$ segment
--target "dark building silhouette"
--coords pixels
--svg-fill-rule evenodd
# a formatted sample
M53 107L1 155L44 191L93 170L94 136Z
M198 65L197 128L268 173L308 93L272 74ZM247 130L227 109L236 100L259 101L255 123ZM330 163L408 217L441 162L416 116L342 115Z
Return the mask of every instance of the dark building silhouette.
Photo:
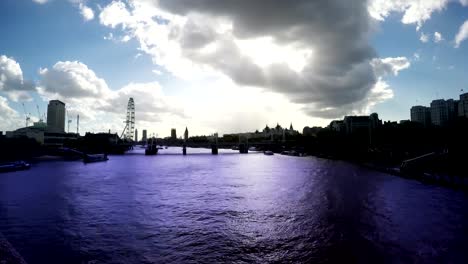
M65 131L65 103L62 102L58 100L51 100L48 105L47 116L47 130L48 132L57 133L64 133Z
M411 121L413 122L417 122L422 124L426 127L430 125L431 123L431 108L423 106L417 105L419 106L413 106L410 110Z
M176 140L177 138L176 130L177 129L173 128L171 130L171 138L172 140Z

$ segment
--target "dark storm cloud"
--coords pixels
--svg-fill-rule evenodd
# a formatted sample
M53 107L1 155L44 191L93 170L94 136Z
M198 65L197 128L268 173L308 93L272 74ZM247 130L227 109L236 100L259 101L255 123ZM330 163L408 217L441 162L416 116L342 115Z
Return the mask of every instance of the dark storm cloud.
M293 45L299 49L308 48L313 49L313 54L301 72L295 72L285 64L275 64L260 68L249 58L244 56L232 39L214 36L212 31L204 31L203 22L190 21L179 37L182 41L183 51L186 56L199 63L207 64L231 77L236 82L243 85L260 86L286 95L294 102L306 105L312 104L314 109L306 112L315 116L328 117L337 117L354 109L359 102L363 102L376 82L377 78L369 61L377 55L368 40L370 32L370 20L367 10L367 1L359 0L339 0L317 1L304 0L290 1L264 0L248 1L226 0L200 0L196 1L174 0L160 0L158 4L169 12L184 15L195 14L227 18L233 21L233 34L236 39L243 39L270 36L278 45ZM196 50L211 41L218 43L220 48L215 52L207 55Z

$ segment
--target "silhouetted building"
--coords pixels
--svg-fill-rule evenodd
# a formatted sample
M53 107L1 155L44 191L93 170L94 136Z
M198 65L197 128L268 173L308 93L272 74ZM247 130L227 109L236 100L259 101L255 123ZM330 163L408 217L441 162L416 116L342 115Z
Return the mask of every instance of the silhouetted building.
M423 106L413 106L410 111L411 121L413 122L417 122L422 124L426 127L430 125L431 123L431 108Z
M329 128L333 131L340 132L344 132L345 130L345 125L343 120L334 120L329 124Z
M460 98L458 106L458 116L463 117L464 117L468 118L468 93L465 93L460 95Z
M145 128L142 132L142 141L145 142L147 141L147 131Z
M436 100L431 101L431 121L433 125L440 126L444 126L455 119L456 116L458 111L458 101L456 100L451 99L447 100L440 99Z
M431 122L433 125L440 126L446 125L448 121L448 110L446 102L442 99L437 99L439 100L433 100L430 105L431 109Z
M185 141L188 140L188 135L189 135L187 127L186 128L186 129L184 133L184 139Z
M58 100L51 100L48 105L47 116L47 130L48 132L57 133L63 133L65 132L64 127L65 129L65 103L62 102Z
M382 125L382 121L379 118L377 113L373 113L369 116L370 126L373 130L374 129Z
M136 143L138 140L138 131L139 130L135 129L135 133L134 140Z
M347 134L351 134L359 132L369 132L369 131L371 127L370 117L368 116L345 116L344 120L345 130Z
M312 127L312 128L307 126L303 128L303 135L306 136L317 136L317 133L323 128L321 127Z
M171 138L172 140L176 140L177 138L176 130L177 129L173 128L171 130Z

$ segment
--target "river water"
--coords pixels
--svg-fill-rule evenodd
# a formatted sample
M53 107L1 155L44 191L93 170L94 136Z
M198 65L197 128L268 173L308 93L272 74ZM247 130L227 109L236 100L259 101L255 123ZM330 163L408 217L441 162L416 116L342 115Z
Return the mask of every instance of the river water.
M0 174L0 231L29 263L219 263L223 262L248 263L292 262L297 263L468 263L468 196L463 192L404 179L369 170L346 162L327 160L311 157L268 156L252 153L242 155L226 150L214 157L206 150L188 149L189 155L182 157L180 148L170 148L155 156L144 156L141 148L122 156L111 156L108 162L89 164L68 161L50 160L34 164L30 171Z

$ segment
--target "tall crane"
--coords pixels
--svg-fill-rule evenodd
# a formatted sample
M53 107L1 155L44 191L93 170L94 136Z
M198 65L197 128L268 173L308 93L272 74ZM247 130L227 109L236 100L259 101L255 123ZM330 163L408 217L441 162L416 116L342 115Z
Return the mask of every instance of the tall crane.
M67 122L68 124L67 133L71 132L70 131L70 124L72 121L70 118L68 110L66 112L67 118Z
M23 109L25 116L25 123L27 128L29 126L30 116L30 112L29 115L26 111L26 109L24 103L22 103Z
M39 122L43 122L44 120L44 116L45 115L41 114L38 104L36 104L37 109L38 113Z

